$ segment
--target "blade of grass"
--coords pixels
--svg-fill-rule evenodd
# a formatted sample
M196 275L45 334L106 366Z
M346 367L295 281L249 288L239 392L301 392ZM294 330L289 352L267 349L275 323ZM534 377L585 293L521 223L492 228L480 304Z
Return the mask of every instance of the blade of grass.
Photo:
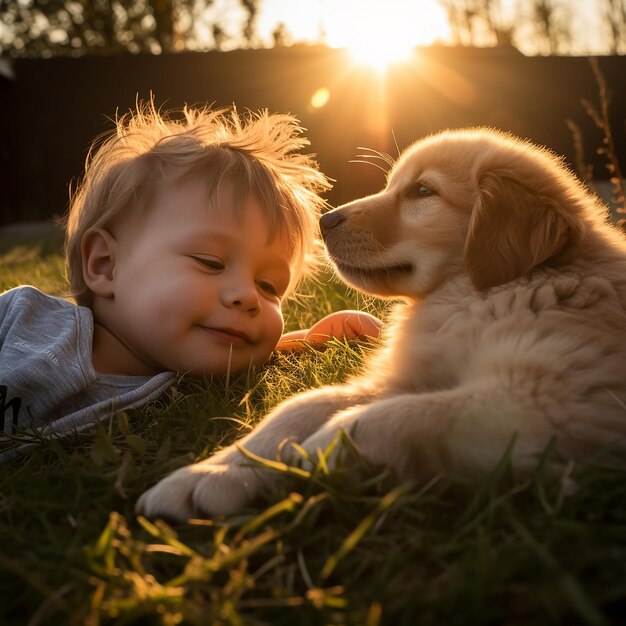
M393 506L393 505L408 489L407 485L400 485L389 492L379 501L375 509L360 522L357 526L343 541L339 549L327 559L321 571L320 576L322 580L328 578L336 568L339 563L348 553L352 551L374 525L381 515Z

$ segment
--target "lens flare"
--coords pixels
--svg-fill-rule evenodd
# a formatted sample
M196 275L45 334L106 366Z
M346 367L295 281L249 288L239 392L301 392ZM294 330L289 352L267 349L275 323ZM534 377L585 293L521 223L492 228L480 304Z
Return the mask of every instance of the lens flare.
M328 102L330 98L330 93L329 88L323 87L318 89L317 89L310 99L311 106L315 109L319 109L324 107Z

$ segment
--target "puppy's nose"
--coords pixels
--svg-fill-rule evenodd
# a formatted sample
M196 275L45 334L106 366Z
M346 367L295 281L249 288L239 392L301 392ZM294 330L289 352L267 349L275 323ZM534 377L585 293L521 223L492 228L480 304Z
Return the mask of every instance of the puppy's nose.
M319 221L320 227L322 234L324 234L330 230L334 228L345 219L345 218L342 212L337 210L334 210L329 212L322 215Z

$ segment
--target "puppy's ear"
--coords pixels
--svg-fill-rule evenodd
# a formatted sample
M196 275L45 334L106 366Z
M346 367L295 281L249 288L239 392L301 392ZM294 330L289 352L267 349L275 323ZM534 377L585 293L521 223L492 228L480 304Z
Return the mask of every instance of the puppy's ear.
M512 178L495 172L489 172L482 175L479 188L479 195L473 207L465 249L465 260L466 268L475 287L482 290L507 282L521 276L559 252L570 238L570 224L559 205L548 197L539 195Z
M87 232L82 239L81 246L83 276L86 286L95 294L107 298L113 297L113 284L115 261L116 242L113 236L104 229L95 229Z

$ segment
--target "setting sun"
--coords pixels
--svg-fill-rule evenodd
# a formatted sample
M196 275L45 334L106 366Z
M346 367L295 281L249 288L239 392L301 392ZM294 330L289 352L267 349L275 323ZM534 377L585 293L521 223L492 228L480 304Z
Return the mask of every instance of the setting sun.
M413 45L404 45L400 42L394 42L388 45L384 45L381 41L381 46L376 46L368 45L368 41L362 44L358 43L347 45L350 55L357 63L368 66L378 71L384 71L391 63L398 62L409 59L414 49Z
M347 49L355 61L378 70L383 70L391 63L409 58L416 46L425 45L447 38L449 34L445 13L437 0L389 0L382 2L375 0L344 0L340 2L329 0L306 3L307 10L303 10L304 3L296 3L291 0L265 0L259 26L262 31L281 21L297 41L323 41L332 47Z
M346 1L334 4L327 3L324 17L328 44L334 47L344 47L348 49L355 60L379 70L383 70L391 63L408 59L416 46L431 43L445 34L445 17L437 4L402 0L379 2L362 0L360 1Z

